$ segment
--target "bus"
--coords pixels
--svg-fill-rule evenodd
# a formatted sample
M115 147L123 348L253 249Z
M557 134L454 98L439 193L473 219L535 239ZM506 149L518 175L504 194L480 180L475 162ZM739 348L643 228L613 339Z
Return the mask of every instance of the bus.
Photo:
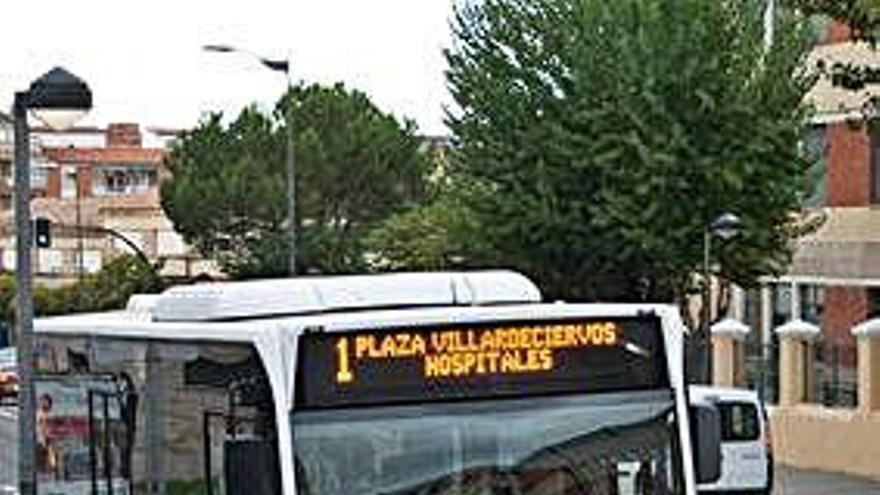
M689 406L683 370L685 329L676 308L669 305L546 303L530 279L509 270L318 277L238 282L217 282L173 287L156 296L134 296L125 310L37 319L38 493L285 495L587 495L696 494L696 485L718 477L720 442L717 413L709 407Z

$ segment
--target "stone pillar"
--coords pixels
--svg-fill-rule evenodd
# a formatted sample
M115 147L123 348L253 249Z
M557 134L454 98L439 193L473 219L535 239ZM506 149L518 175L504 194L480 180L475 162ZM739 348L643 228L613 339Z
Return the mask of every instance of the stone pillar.
M733 387L741 387L745 384L743 342L749 331L749 327L737 320L728 318L720 321L711 327L712 347L713 351L712 382L714 386Z
M880 411L880 319L874 319L862 323L853 328L852 333L858 339L857 373L858 409L864 412L873 412Z
M813 343L820 334L820 329L815 324L796 319L778 327L775 331L779 337L779 406L790 406L809 401L812 394L811 387Z

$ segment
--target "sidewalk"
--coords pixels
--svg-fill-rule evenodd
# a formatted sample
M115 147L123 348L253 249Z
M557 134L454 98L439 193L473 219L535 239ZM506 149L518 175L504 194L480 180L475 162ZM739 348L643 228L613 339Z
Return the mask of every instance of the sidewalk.
M778 466L776 472L774 495L835 495L839 494L880 495L880 480L873 480L834 473L808 470L800 470L785 466Z

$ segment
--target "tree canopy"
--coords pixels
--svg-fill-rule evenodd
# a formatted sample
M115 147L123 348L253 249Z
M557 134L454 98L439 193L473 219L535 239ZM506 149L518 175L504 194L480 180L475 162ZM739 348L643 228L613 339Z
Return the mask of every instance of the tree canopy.
M799 211L809 162L798 146L807 121L802 99L815 80L804 63L810 47L799 17L783 13L778 21L773 51L766 52L763 45L763 1L645 0L486 0L466 3L455 12L453 48L447 52L449 85L457 106L448 117L457 152L452 174L471 191L467 203L494 257L535 277L552 298L681 300L693 287L692 275L702 269L704 233L713 219L727 211L740 215L746 227L733 246L715 241L712 253L724 277L751 286L759 276L784 271L790 258L790 244L796 233L792 213Z
M878 32L880 25L880 0L788 0L782 4L798 9L805 16L821 15L845 24L851 28L853 39L876 44Z
M87 275L84 279L73 284L56 287L36 285L33 290L34 308L36 316L49 316L80 312L93 312L124 308L132 295L161 292L164 287L156 272L159 267L145 265L143 261L135 256L127 255L120 255L111 260L96 273ZM0 274L0 320L7 322L14 321L14 300L16 292L16 276L12 273Z
M422 204L390 217L372 229L365 240L365 246L372 256L371 268L380 271L418 270L423 271L485 267L491 261L484 258L487 252L480 226L475 216L461 197L460 191L443 187Z
M292 87L277 105L271 116L249 107L227 126L219 114L209 115L195 130L188 132L172 150L168 162L170 173L162 186L162 205L183 238L206 256L217 259L228 273L237 278L279 276L287 273L288 239L287 235L286 140L289 125L293 129L295 148L297 219L297 272L338 273L361 270L365 265L362 238L371 226L420 198L426 166L414 125L379 110L364 94L339 84L329 87L317 85Z

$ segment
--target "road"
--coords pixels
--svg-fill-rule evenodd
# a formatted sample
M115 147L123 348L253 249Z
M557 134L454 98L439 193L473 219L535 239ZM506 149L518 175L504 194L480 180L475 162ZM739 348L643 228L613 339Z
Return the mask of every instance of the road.
M875 481L836 474L813 471L796 470L788 467L780 467L776 474L776 486L773 495L819 495L842 494L880 495L880 481ZM0 406L0 495L13 492L6 490L12 488L16 484L17 448L17 429L15 408L8 406Z

